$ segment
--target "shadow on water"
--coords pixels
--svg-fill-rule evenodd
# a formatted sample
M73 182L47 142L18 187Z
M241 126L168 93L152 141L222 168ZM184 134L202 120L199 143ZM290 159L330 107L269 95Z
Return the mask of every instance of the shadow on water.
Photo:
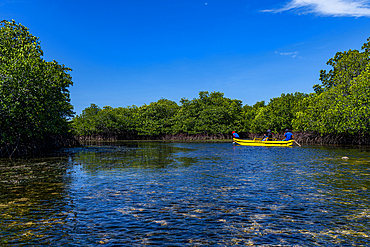
M1 243L10 246L33 245L98 246L137 246L148 245L171 246L209 246L252 245L345 246L356 245L365 246L370 244L370 211L368 207L370 203L370 162L368 149L311 146L287 148L277 147L247 147L233 146L227 143L104 142L98 142L81 148L64 150L65 155L37 160L17 161L1 160L0 229ZM344 155L350 159L341 159Z

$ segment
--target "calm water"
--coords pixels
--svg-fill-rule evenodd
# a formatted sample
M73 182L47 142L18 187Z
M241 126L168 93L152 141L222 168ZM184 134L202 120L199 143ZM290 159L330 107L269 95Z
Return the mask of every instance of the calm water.
M36 159L25 161L4 159L0 161L0 245L12 246L33 245L74 246L140 246L145 245L178 246L287 245L294 246L370 246L370 149L307 146L290 148L274 147L249 147L233 146L228 143L153 143L111 143L66 150L64 156ZM350 160L342 160L342 156L348 156Z

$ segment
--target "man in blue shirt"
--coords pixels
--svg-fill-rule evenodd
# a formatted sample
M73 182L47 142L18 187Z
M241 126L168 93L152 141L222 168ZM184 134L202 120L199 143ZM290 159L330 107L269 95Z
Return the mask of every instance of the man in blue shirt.
M292 139L294 139L294 138L293 134L288 130L290 129L286 129L284 135L285 139L282 141L288 141Z
M234 131L232 131L233 138L239 138L239 135Z

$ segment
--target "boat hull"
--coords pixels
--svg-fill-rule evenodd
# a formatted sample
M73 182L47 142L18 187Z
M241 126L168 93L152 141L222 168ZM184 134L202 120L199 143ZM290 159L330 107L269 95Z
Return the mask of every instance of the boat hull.
M244 146L285 146L283 147L292 146L294 141L295 140L283 141L263 141L260 139L254 138L256 139L250 140L249 140L233 138L233 142L236 144Z

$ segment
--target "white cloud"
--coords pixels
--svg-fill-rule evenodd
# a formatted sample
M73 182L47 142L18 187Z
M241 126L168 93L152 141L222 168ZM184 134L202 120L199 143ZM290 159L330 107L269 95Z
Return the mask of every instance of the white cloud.
M370 11L369 0L292 0L283 7L279 9L265 10L262 12L272 12L277 13L292 10L296 10L300 13L315 13L320 15L329 16L347 16L360 17L364 16L366 17L370 17Z
M292 52L281 52L275 51L276 54L284 56L290 56L294 58L298 56L297 55L300 53L298 51Z

